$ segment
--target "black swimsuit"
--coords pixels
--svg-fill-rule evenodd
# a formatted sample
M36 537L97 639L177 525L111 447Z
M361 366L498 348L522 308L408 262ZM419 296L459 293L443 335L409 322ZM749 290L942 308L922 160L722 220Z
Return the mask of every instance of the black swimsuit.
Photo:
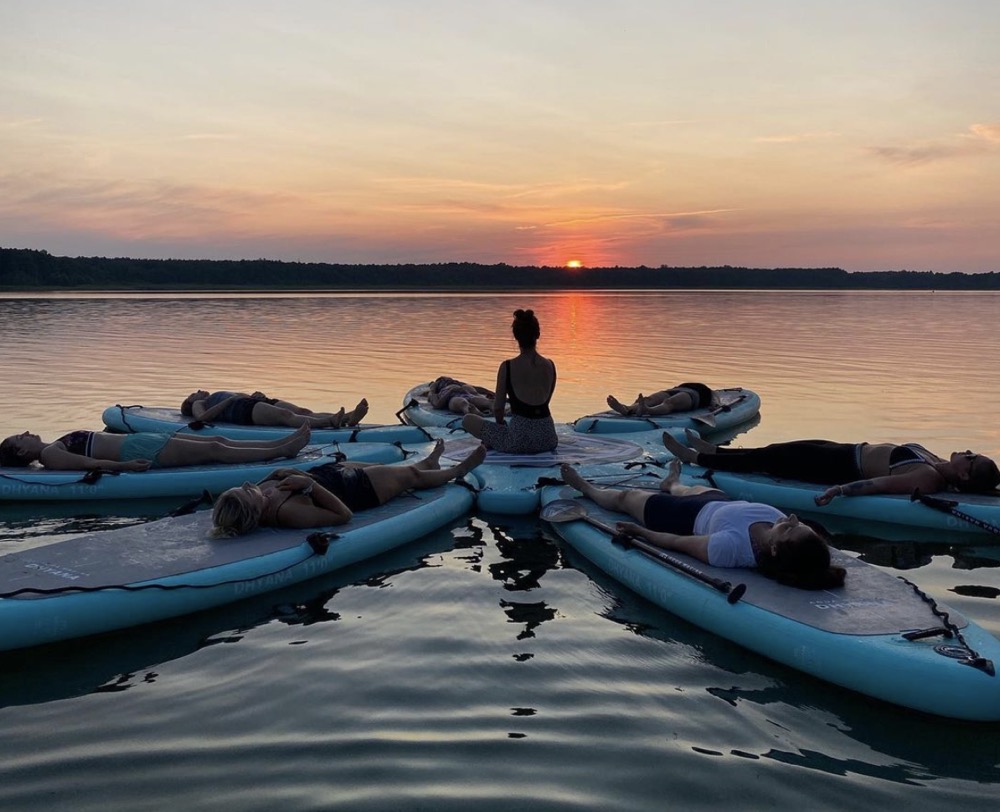
M254 425L253 416L253 411L257 403L263 402L273 405L277 403L277 399L264 397L252 397L230 392L221 391L212 393L206 401L206 408L212 408L230 398L234 398L222 411L213 418L211 422L219 422L240 425Z
M505 362L505 373L507 392L512 414L532 419L546 418L551 416L549 406L555 387L555 380L548 396L542 404L529 404L518 398L512 387L510 362L509 360Z
M324 488L336 496L353 512L371 509L380 505L379 500L369 477L361 468L344 467L339 463L327 463L311 469L306 473Z

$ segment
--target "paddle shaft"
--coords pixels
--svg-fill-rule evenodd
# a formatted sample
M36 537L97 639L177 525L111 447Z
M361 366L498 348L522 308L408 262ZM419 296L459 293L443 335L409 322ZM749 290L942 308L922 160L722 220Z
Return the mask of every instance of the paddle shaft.
M701 581L726 594L730 603L734 603L740 599L745 591L745 585L739 584L734 588L729 582L710 576L681 560L676 558L660 548L634 536L627 536L629 544L659 563L665 563L696 579ZM607 533L613 538L619 535L615 528L585 513L581 518Z

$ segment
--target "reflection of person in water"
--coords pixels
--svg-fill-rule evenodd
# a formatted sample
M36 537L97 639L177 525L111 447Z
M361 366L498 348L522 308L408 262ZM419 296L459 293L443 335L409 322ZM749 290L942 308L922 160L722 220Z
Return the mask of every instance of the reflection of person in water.
M506 536L500 528L492 528L496 537L496 546L504 560L489 565L489 571L493 578L503 584L505 589L511 591L524 591L539 588L541 578L551 569L561 569L559 547L538 533L531 537Z
M526 519L521 521L507 517L503 525L487 524L487 536L492 535L502 559L488 565L488 571L493 579L501 583L506 591L513 593L526 593L540 588L541 580L548 571L563 568L560 548L556 542L539 530L535 521ZM524 628L517 633L517 640L535 637L534 631L543 623L556 617L557 611L542 601L511 600L500 600L500 605L510 623L523 624Z
M556 616L556 611L544 602L528 603L520 603L501 600L500 605L512 623L524 623L524 629L518 633L516 640L522 640L535 637L534 630L546 621L553 620Z

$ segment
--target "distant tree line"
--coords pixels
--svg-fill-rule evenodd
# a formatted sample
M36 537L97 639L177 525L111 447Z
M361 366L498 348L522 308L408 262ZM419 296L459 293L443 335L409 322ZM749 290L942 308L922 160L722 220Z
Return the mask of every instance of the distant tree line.
M848 272L838 268L794 268L764 269L727 266L715 267L610 267L575 269L466 263L405 264L400 265L307 263L266 260L164 260L88 257L58 257L41 250L0 248L0 290L54 289L129 290L249 290L272 289L301 290L612 289L767 289L970 290L1000 290L1000 272L971 274L909 271Z

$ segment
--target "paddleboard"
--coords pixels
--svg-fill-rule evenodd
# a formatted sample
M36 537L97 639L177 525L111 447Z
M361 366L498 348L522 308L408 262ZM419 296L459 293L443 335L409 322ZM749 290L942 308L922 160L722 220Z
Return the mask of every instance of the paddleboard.
M918 529L947 532L947 538L937 538L937 542L962 543L982 542L984 536L997 537L1000 533L1000 496L954 493L933 494L926 500L929 504L911 500L911 496L891 494L837 497L821 508L815 504L815 497L825 491L828 486L755 474L709 471L700 467L685 464L682 481L692 484L713 485L736 499L767 503L784 511L804 515L822 522L825 517L835 517L865 522L871 536L884 537L880 528L893 525ZM929 506L940 502L946 503L935 507Z
M335 443L308 446L295 457L248 464L228 464L152 469L140 472L63 471L32 467L0 468L0 502L144 499L148 498L197 496L206 490L215 494L248 481L261 480L278 467L306 469L341 459L375 463L390 463L402 460L409 451L427 453L430 445L410 446L406 452L399 446L388 443Z
M618 437L579 434L566 424L556 426L559 445L551 452L518 455L489 450L484 463L471 472L481 485L476 497L478 509L486 512L513 515L533 514L539 509L539 490L543 485L560 480L559 467L564 463L574 465L586 477L600 479L610 485L629 482L647 471L652 470L663 476L663 464L670 456L661 442L662 431L630 435L628 440ZM444 456L456 464L468 456L479 444L479 440L464 434L446 434Z
M273 439L287 435L295 429L285 427L263 426L250 426L216 422L204 424L190 422L190 418L182 415L179 409L164 407L147 407L139 405L114 405L106 408L101 416L107 429L124 433L144 432L219 435L234 439ZM381 442L422 443L429 438L419 427L406 425L379 425L362 423L357 426L334 429L314 429L310 435L313 443Z
M647 431L654 428L665 429L694 429L706 435L732 428L753 419L759 413L761 401L759 395L748 389L737 387L715 390L719 403L713 407L680 412L659 416L624 416L612 410L605 411L579 418L573 424L576 431L584 433L613 434Z
M655 561L639 550L616 546L605 532L581 520L551 524L560 537L610 576L659 606L695 624L776 661L835 684L904 707L951 718L982 721L1000 721L1000 678L991 672L1000 662L1000 641L944 604L926 599L900 578L841 552L833 551L834 563L848 570L844 588L810 592L780 585L753 570L715 568L676 552L669 555L708 577L733 585L744 584L747 590L737 602L730 604L725 593L671 566ZM577 491L565 486L543 488L541 499L543 506L560 499L579 497ZM603 510L579 496L589 515L611 525L628 517Z
M467 514L474 502L470 489L456 483L403 495L378 508L356 514L350 523L324 532L266 528L236 539L210 539L211 513L207 511L126 528L91 533L0 557L0 650L11 650L102 633L220 606L319 576L410 542Z

